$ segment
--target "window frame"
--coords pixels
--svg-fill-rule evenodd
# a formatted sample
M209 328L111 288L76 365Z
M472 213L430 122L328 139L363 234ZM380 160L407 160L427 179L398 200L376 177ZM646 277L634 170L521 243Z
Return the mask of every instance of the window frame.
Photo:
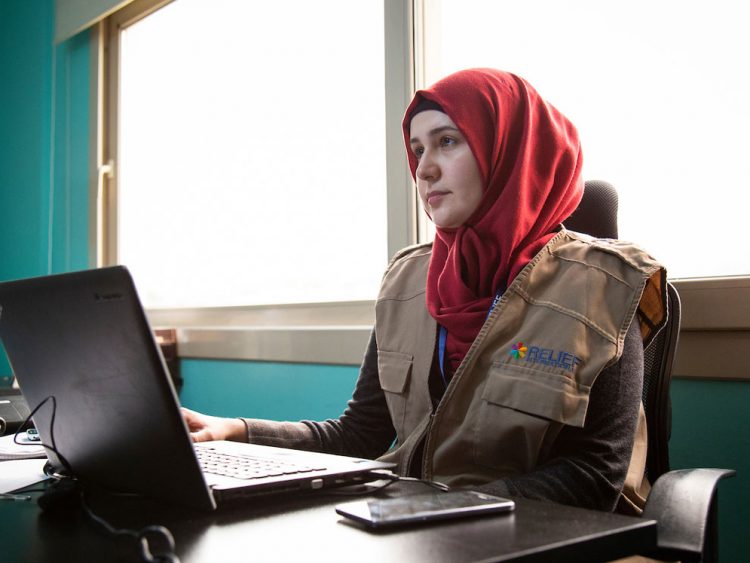
M295 304L291 305L150 309L147 314L153 326L177 328L180 357L356 365L360 363L374 320L374 301ZM416 88L423 86L426 64L424 44L428 40L430 12L424 9L427 0L384 0L385 65L388 249L390 256L403 247L429 238L429 227L419 204L406 161L400 125L403 111ZM683 314L681 341L674 371L675 377L688 377L750 380L750 372L733 349L750 341L750 275L694 279L672 279L681 297ZM118 31L160 8L173 0L136 0L100 23L92 37L97 55L92 58L92 75L97 85L97 116L95 161L96 227L92 229L92 246L97 247L97 267L117 263L116 241L117 225L117 106L119 46ZM708 349L719 353L706 354Z
M181 356L188 357L343 364L359 364L374 320L374 301L314 303L250 306L148 309L147 314L152 326L177 328ZM409 0L386 0L384 4L385 66L387 213L388 252L390 256L400 249L417 242L420 208L408 169L400 124L403 112L414 90L413 44L413 2ZM137 0L105 19L97 36L99 97L97 147L97 216L95 237L97 252L97 267L117 264L117 240L118 148L119 34L121 30L169 4L172 0Z
M681 321L680 336L672 377L731 380L750 380L750 370L741 351L747 348L750 341L750 276L728 276L709 278L690 278L670 280L677 290L681 301Z

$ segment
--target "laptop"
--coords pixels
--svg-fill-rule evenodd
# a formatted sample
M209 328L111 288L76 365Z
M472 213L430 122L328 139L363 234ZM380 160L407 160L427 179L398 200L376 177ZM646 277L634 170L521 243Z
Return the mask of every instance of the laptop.
M117 266L0 283L0 337L29 409L37 409L33 419L43 443L53 446L58 453L48 452L53 467L62 470L68 467L80 481L112 491L132 493L199 509L212 510L225 501L275 493L307 491L380 479L392 463L226 441L193 444L179 408L178 398L127 268ZM227 456L235 456L250 463L271 466L271 476L245 472L229 474L219 463ZM202 470L197 451L201 456L210 469Z

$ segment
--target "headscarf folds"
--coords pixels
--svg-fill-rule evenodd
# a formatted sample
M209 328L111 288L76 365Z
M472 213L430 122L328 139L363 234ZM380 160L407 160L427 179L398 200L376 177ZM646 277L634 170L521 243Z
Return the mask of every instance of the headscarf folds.
M463 226L453 229L437 229L427 279L426 302L429 313L449 333L446 345L447 371L454 373L483 325L496 293L502 292L552 237L559 226L577 207L583 192L581 147L576 129L560 112L542 99L533 87L520 77L493 69L471 69L452 74L427 89L418 91L406 111L403 130L411 172L414 177L418 162L410 148L410 125L415 109L424 99L438 104L457 126L466 139L477 162L484 184L484 194L476 210Z

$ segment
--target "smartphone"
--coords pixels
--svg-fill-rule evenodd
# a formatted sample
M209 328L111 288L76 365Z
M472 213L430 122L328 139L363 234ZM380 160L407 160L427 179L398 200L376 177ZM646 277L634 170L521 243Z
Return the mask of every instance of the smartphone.
M511 500L469 490L443 492L439 491L384 499L361 500L338 505L335 507L338 514L372 528L382 528L479 515L512 511L516 504Z

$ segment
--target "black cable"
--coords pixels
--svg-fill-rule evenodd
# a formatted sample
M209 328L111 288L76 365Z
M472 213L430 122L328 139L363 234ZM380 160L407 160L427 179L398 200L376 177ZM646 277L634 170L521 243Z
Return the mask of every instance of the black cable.
M418 482L445 492L450 491L450 487L440 482L417 478L400 476L390 473L384 473L381 479L389 481L377 487L367 487L366 484L363 488L353 489L344 489L331 491L332 494L346 496L354 496L378 493L398 482Z
M54 396L48 396L34 408L15 433L13 441L19 445L30 445L18 441L18 437L37 411L50 400L52 404L52 411L50 421L50 438L52 445L39 442L41 446L53 452L61 462L67 474L57 474L49 461L44 465L44 474L56 480L50 486L43 490L43 494L36 501L43 510L58 510L64 508L80 507L89 520L105 532L115 537L125 536L134 538L138 543L138 553L144 563L180 563L179 557L174 553L175 542L171 533L165 526L151 525L138 530L114 527L103 518L93 512L86 500L86 493L83 483L76 478L72 466L57 448L54 433L54 425L56 413L56 400ZM156 551L152 547L152 542L162 543Z
M18 445L23 446L38 445L18 441L19 434L24 431L36 412L48 401L52 401L52 410L49 427L52 445L44 444L42 441L38 444L46 449L51 451L56 455L66 471L72 476L73 474L73 469L66 459L57 449L54 434L54 425L56 414L56 400L54 396L48 396L39 403L30 413L19 427L14 435L13 442Z
M449 486L441 482L418 478L412 477L405 477L399 476L397 481L414 482L418 482L429 486L436 489L446 492L450 490Z
M101 517L94 513L86 501L85 493L81 493L80 505L87 517L107 533L115 537L129 536L135 539L139 544L139 554L142 560L148 563L180 563L179 557L174 553L175 542L171 533L166 527L159 525L151 525L138 530L123 528L116 528ZM159 539L164 545L155 555L150 543Z

